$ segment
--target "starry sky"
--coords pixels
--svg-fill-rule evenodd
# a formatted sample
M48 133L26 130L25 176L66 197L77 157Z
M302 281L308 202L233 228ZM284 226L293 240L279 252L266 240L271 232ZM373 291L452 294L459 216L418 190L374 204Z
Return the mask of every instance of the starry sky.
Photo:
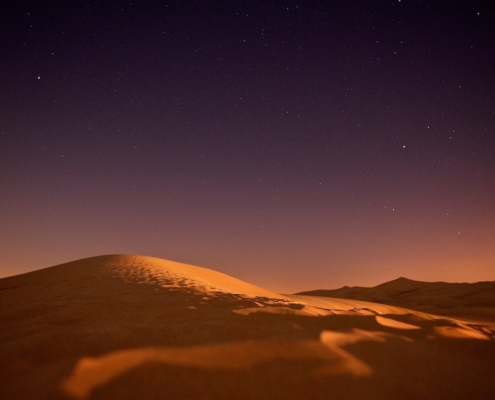
M340 1L191 1L3 1L0 11L0 276L12 275L99 254L128 253L154 256L211 268L281 293L352 285L371 286L402 276L418 280L468 281L495 280L495 7L491 1L344 0Z

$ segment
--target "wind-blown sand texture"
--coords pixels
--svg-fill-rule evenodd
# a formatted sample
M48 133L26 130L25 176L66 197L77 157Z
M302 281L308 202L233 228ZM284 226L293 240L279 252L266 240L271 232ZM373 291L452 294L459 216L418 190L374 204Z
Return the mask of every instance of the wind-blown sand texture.
M394 306L355 300L298 295L280 295L208 269L143 256L116 255L90 258L0 280L0 399L33 399L42 398L65 399L303 399L492 399L495 392L495 325L459 321Z

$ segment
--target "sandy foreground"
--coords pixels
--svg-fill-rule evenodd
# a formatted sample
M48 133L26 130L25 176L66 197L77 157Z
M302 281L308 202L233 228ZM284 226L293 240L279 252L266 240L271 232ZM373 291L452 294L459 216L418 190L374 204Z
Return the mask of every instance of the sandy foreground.
M357 300L313 296L276 294L212 270L144 256L116 255L89 258L17 276L0 279L0 399L13 399L259 399L493 399L495 395L495 323L476 321L476 309L468 322L387 305Z

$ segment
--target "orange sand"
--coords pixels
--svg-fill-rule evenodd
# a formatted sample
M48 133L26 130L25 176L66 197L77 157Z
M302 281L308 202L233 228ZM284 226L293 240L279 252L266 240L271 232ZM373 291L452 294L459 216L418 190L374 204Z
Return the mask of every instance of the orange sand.
M232 399L467 399L490 399L495 391L495 324L461 321L389 305L358 300L298 295L280 295L212 270L149 257L117 255L90 258L0 280L0 399L153 399L157 398Z

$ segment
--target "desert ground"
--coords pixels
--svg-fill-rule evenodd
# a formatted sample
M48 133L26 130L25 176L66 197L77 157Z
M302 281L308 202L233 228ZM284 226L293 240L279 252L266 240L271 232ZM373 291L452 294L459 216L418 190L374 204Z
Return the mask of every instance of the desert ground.
M344 288L336 294L326 290L294 295L277 294L212 270L151 257L128 255L113 255L88 258L0 280L0 399L390 399L493 399L495 395L495 356L494 283L486 283L469 291L465 285L424 289L429 285L402 278L374 288Z
M419 282L402 277L393 281L384 283L374 287L344 287L332 290L317 290L299 293L305 295L331 297L362 300L397 306L418 311L475 322L481 321L495 323L495 282L459 283L435 282Z

